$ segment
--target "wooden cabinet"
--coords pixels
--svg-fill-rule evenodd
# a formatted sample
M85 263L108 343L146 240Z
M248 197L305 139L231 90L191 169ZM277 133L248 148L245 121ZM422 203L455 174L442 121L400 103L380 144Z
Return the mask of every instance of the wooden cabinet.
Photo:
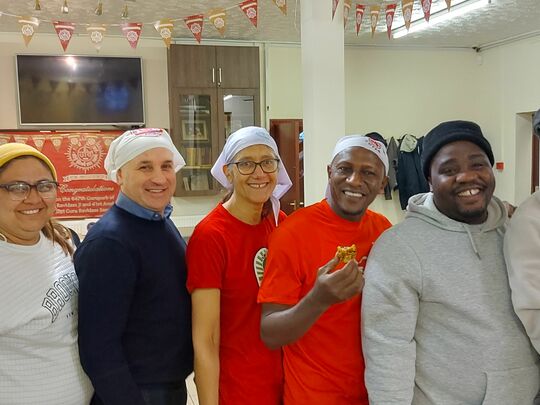
M242 88L260 88L259 49L255 47L223 46L176 45L171 45L169 55L169 73L172 69L175 75L169 76L171 87L203 87Z
M210 170L225 142L228 135L241 127L260 124L259 61L259 50L254 47L229 47L190 45L172 45L168 55L170 114L171 136L186 161L186 166L177 174L177 186L175 196L192 196L216 194L220 188L211 175Z
M300 119L270 119L270 133L275 140L279 150L282 161L292 182L292 186L288 191L281 199L281 209L288 215L294 211L304 206L304 177L303 162L304 158L303 143L303 121Z

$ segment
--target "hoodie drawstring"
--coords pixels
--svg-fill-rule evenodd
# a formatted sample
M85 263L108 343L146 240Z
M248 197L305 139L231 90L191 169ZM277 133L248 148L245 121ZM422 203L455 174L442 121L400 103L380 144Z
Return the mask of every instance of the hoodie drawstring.
M473 250L478 258L479 259L481 260L481 258L477 248L473 237L468 226L464 225L463 226L468 236L472 246Z

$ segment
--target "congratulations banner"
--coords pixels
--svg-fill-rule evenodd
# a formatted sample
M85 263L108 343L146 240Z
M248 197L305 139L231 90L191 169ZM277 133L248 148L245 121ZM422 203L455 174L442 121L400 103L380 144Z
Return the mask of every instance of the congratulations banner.
M57 170L59 186L55 217L60 218L93 218L100 217L114 202L119 190L117 184L107 179L106 172L103 165L110 144L122 131L91 131L55 132L50 131L42 132L15 132L0 132L0 144L11 142L25 143L36 148L46 155L52 162Z

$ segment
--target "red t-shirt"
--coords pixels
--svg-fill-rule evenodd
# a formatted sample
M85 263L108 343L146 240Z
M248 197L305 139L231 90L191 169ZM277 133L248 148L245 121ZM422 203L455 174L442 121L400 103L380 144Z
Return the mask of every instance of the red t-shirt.
M269 350L260 339L260 327L261 305L256 302L259 286L254 268L262 269L266 256L268 236L275 227L274 215L267 216L257 225L248 225L233 216L220 204L197 225L188 243L187 252L188 277L187 286L190 292L199 288L220 288L220 366L219 405L257 404L266 405L278 405L282 403L283 376L281 350ZM285 219L285 213L280 213L280 220Z
M347 221L332 211L327 202L323 201L295 212L271 235L269 242L269 250L263 282L258 295L258 302L294 305L311 290L315 282L318 269L334 257L338 245L345 246L356 244L358 265L364 266L369 252L374 242L381 233L392 225L385 217L368 210L358 222ZM345 302L331 306L298 341L283 347L285 380L284 405L331 405L368 404L368 397L364 382L364 364L361 346L360 325L360 297L358 296Z

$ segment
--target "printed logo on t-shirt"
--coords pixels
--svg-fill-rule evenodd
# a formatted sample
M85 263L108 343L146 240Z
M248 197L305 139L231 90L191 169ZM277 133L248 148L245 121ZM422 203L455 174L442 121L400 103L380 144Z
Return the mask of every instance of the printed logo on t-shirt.
M51 322L54 323L62 309L74 294L78 292L78 280L75 272L71 272L60 277L54 282L52 287L48 290L42 304L42 306L50 312L52 317Z
M261 248L256 254L254 258L254 270L257 281L259 285L260 286L262 282L268 249L266 248Z

